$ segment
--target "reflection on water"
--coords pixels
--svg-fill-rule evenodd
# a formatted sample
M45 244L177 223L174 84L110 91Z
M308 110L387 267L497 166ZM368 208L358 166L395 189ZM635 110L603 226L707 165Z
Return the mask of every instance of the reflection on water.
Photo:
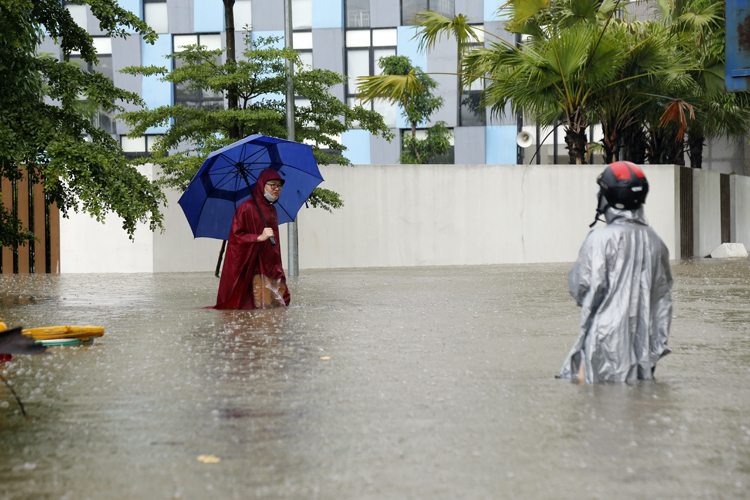
M55 498L578 498L747 498L750 475L750 270L748 261L691 260L675 264L675 315L670 343L674 353L660 362L654 382L584 386L553 379L577 334L578 310L566 290L567 265L546 265L307 271L289 282L294 303L290 308L258 311L218 311L201 308L214 303L218 281L210 274L175 274L0 276L0 315L9 326L33 327L60 324L104 325L107 334L92 345L50 348L48 356L22 357L0 366L26 405L30 417L24 421L10 392L0 386L0 499ZM209 465L195 459L200 455L217 455L221 462Z

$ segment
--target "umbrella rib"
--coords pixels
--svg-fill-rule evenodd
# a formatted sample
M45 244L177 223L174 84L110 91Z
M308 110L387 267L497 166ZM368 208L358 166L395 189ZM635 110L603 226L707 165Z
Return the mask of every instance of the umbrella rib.
M302 169L289 164L279 163L280 166L285 168L294 169L307 175L314 178L319 179L322 181L324 180L321 176L317 176L311 173L307 170Z
M214 186L214 190L219 190L223 188L232 182L236 180L238 176L237 172L227 171L224 175Z

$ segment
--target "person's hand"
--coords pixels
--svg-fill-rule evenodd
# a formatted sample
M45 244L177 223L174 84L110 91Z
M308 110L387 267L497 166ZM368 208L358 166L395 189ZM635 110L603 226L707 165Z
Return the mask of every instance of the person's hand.
M261 242L265 241L274 236L273 230L270 228L265 228L262 233L258 236L257 241Z

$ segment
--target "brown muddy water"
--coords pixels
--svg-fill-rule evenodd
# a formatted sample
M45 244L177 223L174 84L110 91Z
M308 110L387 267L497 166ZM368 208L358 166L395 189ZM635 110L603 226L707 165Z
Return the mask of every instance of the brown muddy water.
M10 391L0 384L0 500L9 499L510 499L750 498L750 260L730 261L694 260L675 263L674 316L670 340L673 353L658 364L656 383L581 386L554 378L577 334L578 309L566 291L567 264L306 271L290 282L293 306L285 310L226 312L200 308L214 303L218 280L210 274L0 276L0 315L9 326L35 327L62 324L104 325L107 334L92 345L50 348L47 356L20 356L0 368L25 403L29 417L24 420Z

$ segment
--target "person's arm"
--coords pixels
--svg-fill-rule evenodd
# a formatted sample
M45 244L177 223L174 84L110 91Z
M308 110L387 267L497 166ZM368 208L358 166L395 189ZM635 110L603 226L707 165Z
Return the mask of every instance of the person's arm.
M274 231L270 228L266 227L261 234L257 236L257 242L261 242L265 241L274 236Z
M669 253L666 246L659 240L661 253L657 257L652 275L651 306L653 321L650 338L650 350L651 360L653 364L661 357L672 351L667 345L669 331L671 326L672 308L671 290L673 281L669 261Z
M569 291L571 295L582 309L580 325L583 329L587 330L591 320L606 295L608 288L607 265L607 242L592 231L586 239L579 253L579 257L570 271L568 277Z
M242 204L235 213L231 229L231 234L230 238L234 243L241 244L253 244L259 241L264 241L259 239L263 234L263 225L257 213L257 210L251 204Z

